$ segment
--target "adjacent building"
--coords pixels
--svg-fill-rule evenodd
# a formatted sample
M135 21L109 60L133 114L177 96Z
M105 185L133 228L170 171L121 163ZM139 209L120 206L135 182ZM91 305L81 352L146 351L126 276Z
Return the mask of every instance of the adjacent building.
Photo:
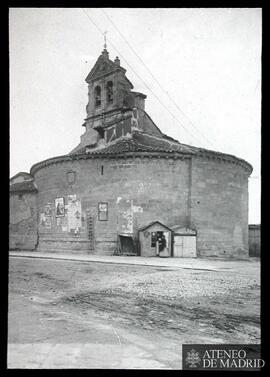
M252 257L260 257L261 255L261 225L259 224L250 224L249 227L249 256Z

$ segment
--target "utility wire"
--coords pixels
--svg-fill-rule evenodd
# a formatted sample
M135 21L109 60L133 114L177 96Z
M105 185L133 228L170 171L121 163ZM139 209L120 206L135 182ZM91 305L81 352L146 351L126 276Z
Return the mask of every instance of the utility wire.
M116 50L119 55L130 68L135 75L141 80L146 87L154 96L158 101L170 114L180 125L192 138L196 140L200 143L200 141L192 134L190 132L175 116L160 100L152 90L139 75L135 72L131 66L122 55L119 51L114 45L110 40L110 42L111 46ZM104 36L104 34L100 27L96 24L93 20L84 9L82 9L88 18L101 34Z
M134 49L131 44L127 41L125 37L118 28L112 20L103 9L101 9L102 11L110 22L132 51L137 57L158 85L163 92L164 92L177 108L181 114L185 115L184 116L195 130L203 137L205 141L211 145L213 148L214 146L213 145L207 137L202 133L200 131L192 122L189 118L174 100L170 95L169 92L164 89L148 67L146 65L141 58Z

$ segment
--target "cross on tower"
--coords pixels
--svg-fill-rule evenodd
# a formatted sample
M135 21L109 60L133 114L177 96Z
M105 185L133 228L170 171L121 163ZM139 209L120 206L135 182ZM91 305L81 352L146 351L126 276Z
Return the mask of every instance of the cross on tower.
M103 36L104 34L104 49L108 48L107 47L107 38L106 34L109 32L105 31L104 30Z

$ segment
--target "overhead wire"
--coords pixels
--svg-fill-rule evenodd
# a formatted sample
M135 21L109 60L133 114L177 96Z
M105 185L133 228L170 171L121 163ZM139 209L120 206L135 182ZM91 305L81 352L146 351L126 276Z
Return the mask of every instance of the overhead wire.
M124 62L129 66L132 71L143 83L146 87L154 96L158 101L169 113L180 125L191 137L199 142L200 141L191 134L186 128L175 116L160 100L152 90L139 75L134 70L110 40L111 47L112 46L119 55ZM208 143L212 145L212 143L204 136L197 129L193 124L191 121L179 107L170 96L168 92L164 90L157 80L142 60L137 54L133 48L131 48L132 50L146 68L151 74L151 75L158 84L163 91L165 91L165 92L179 110L180 111L184 114L189 121L191 125L195 128L197 132L201 134ZM91 22L104 37L104 33L102 30L94 21L88 14L84 9L82 9L86 15L87 17ZM260 177L256 176L252 177L248 178L255 179L260 179ZM128 45L130 44L127 41ZM121 35L120 30L119 33Z
M127 64L134 74L142 81L145 86L153 95L157 100L167 111L180 125L192 138L196 140L200 143L200 141L183 125L167 107L167 106L163 104L163 103L159 98L152 90L147 84L140 76L132 67L126 60L119 51L110 40L111 47L112 46L119 55L123 61ZM101 28L97 25L89 15L83 8L82 10L86 15L88 18L101 34L104 35L104 33Z
M198 129L184 112L180 107L174 100L170 95L169 92L164 89L156 78L138 54L119 29L115 24L113 21L103 9L101 9L101 10L113 26L118 33L126 43L139 60L143 65L160 88L167 96L172 102L178 110L188 121L193 128L203 137L205 141L213 147L215 147L214 146L210 140Z

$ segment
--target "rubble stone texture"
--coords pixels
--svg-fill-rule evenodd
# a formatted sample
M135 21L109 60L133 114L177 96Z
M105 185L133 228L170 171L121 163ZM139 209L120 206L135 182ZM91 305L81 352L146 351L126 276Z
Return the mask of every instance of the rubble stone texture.
M110 61L108 52L104 50L87 77L89 100L87 107L87 117L84 122L85 132L81 137L81 142L67 155L52 158L34 165L30 172L37 191L25 192L32 202L26 205L32 208L32 215L27 219L21 220L23 208L17 205L19 190L12 188L16 183L11 184L11 217L18 219L10 225L10 246L14 249L19 235L20 235L20 247L48 251L95 253L111 255L115 251L118 234L122 233L132 236L138 245L138 229L156 220L169 227L178 226L197 230L197 256L248 257L248 178L252 171L251 165L245 161L234 156L183 144L162 133L145 111L145 94L132 91L133 87L125 75L126 71L120 64L120 60ZM64 216L56 216L55 199L64 198L65 207ZM25 220L32 224L33 239L29 245L29 237L25 239L21 236L29 235L29 230L25 230ZM74 197L78 206L78 211L70 212L70 196ZM100 203L107 203L107 213L100 214Z

